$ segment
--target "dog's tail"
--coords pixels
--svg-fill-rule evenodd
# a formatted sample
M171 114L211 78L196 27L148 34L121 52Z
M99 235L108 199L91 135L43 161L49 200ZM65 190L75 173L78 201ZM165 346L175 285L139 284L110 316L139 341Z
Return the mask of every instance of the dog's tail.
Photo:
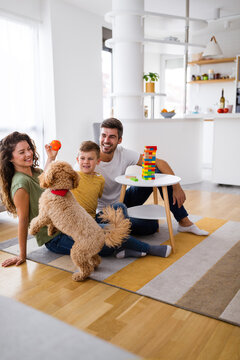
M116 209L115 211L111 206L104 208L102 212L101 218L104 222L108 222L108 225L104 228L105 236L105 244L109 247L113 247L117 246L121 244L124 238L125 238L129 235L130 231L131 224L129 220L129 219L124 218L123 212L121 208Z

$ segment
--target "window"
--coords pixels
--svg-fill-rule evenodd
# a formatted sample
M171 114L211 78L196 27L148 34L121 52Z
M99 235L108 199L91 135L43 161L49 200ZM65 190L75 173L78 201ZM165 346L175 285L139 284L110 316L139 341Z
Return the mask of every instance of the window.
M176 113L183 113L184 90L184 72L183 59L167 59L165 65L165 92L167 95L164 102L164 106L168 111L175 110Z
M39 66L38 61L39 57L38 42L38 27L36 23L29 21L19 19L12 16L11 17L0 15L0 86L0 97L1 101L0 112L0 139L14 131L25 132L35 141L40 158L43 159L43 128L40 109L40 105Z
M102 49L102 66L103 88L103 119L105 119L111 116L112 114L112 109L113 103L112 98L110 95L112 92L112 50L106 47L105 45L105 41L110 38L112 37L112 33L111 29L103 28L102 33L103 44Z

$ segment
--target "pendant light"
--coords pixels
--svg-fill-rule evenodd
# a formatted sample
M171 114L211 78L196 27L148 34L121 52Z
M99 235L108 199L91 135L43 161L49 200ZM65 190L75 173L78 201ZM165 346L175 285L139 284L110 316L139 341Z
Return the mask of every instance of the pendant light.
M215 36L212 36L212 37L208 43L203 53L203 56L206 57L219 57L223 55L222 51L217 41L216 40Z

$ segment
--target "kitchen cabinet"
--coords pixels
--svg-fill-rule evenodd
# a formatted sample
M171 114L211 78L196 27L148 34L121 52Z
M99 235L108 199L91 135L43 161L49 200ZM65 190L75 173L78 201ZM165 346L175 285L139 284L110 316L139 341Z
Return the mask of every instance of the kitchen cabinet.
M213 164L212 179L213 183L240 186L240 175L239 158L240 154L239 145L240 123L240 114L223 114L214 116L213 143Z

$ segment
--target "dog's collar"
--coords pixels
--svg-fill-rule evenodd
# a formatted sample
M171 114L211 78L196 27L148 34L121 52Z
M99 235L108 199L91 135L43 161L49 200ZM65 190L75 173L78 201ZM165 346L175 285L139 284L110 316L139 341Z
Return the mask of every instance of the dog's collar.
M70 190L66 189L59 189L57 190L51 190L51 194L52 193L56 195L62 196L62 197L66 195L66 193Z

